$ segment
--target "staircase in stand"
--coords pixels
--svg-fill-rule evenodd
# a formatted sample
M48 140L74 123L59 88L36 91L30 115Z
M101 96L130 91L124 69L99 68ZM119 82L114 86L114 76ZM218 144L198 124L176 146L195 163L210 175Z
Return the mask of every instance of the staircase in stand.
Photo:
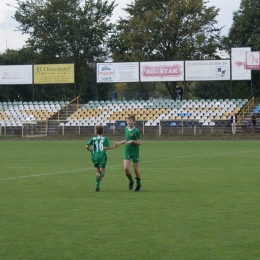
M251 105L246 109L246 111L243 115L243 117L239 120L241 121L237 124L237 128L236 130L237 134L242 134L250 132L251 114L252 114L254 109L256 105L258 100L256 100L253 98L247 103Z
M48 121L48 135L60 135L58 126L60 123L64 123L66 122L68 117L74 113L81 105L73 104L68 104L67 106L63 108L51 117Z

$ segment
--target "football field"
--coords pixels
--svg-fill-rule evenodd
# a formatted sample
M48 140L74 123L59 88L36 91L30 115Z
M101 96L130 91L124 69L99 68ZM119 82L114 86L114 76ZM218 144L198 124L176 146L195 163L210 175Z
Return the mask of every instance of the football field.
M139 166L142 179L142 191L138 192L128 191L128 181L123 170L123 145L113 150L107 151L108 159L105 177L101 181L101 192L95 192L95 170L90 159L90 154L85 148L87 140L49 141L0 141L0 259L7 260L129 260L133 259L150 260L177 260L182 259L201 260L205 259L214 260L249 260L260 259L260 141L142 141Z

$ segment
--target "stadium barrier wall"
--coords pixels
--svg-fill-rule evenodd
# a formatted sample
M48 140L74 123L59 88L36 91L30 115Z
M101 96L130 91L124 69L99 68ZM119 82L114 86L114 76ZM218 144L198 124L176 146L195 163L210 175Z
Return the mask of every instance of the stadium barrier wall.
M58 120L41 120L43 121L26 122L22 122L22 126L18 127L17 126L13 127L4 126L0 127L0 136L19 136L23 137L52 136L91 136L96 134L96 126L59 126ZM174 121L178 123L177 126L170 126L169 121L166 122L162 121L155 126L145 126L146 121L137 121L136 125L142 135L157 136L186 135L193 135L214 134L218 135L229 134L231 133L231 128L228 121L223 121L223 126L210 126L192 125L184 126L184 120L178 122ZM120 123L115 123L104 126L104 134L112 136L115 135L124 135L125 130L125 126L120 126Z

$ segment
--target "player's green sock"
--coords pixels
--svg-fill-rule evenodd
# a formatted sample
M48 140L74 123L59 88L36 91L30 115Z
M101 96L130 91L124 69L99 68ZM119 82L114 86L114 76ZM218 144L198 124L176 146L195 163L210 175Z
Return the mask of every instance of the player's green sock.
M134 182L134 180L131 175L126 175L130 182Z
M105 173L103 172L101 172L103 178L105 175Z
M99 188L100 182L98 177L97 174L95 178L96 184L96 188Z
M137 184L137 186L141 186L141 182L140 178L136 178Z

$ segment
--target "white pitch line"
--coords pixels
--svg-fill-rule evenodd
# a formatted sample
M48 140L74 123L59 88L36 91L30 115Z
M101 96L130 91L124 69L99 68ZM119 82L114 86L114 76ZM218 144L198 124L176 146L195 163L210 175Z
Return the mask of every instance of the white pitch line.
M177 156L179 157L164 158L155 160L147 161L140 162L140 164L162 161L175 159L179 159L186 158L197 157L214 156L219 155L236 154L252 152L259 152L260 150L252 150L250 151L242 151L234 152L209 154L197 155ZM92 167L94 168L89 168L77 170L72 170L60 172L47 173L30 175L26 176L22 176L5 178L0 179L0 181L11 180L26 178L36 177L52 175L61 174L72 173L86 171L93 170L96 168ZM105 168L111 168L122 167L122 164L118 165L114 165L108 166Z
M14 177L4 178L0 179L0 181L9 180L19 179L26 178L36 177L43 176L54 175L59 174L63 174L77 172L84 171L93 170L93 168L86 168L88 169L74 170L59 172L48 173L38 174L30 175L26 176L22 176Z
M25 167L21 166L7 166L7 168L14 169L22 169L27 168L25 169L30 169L33 167L29 167L23 166Z
M195 157L200 157L220 155L235 154L245 153L252 152L260 151L260 150L256 150L254 151L244 151L236 152L220 153L211 154L195 155L180 156L173 158L174 157L169 158L165 158L154 160L142 162L139 163L147 163L167 160L176 159L188 158Z
M167 167L169 168L165 167L160 167L160 170L185 170L183 169L188 170L195 170L193 169L199 170L203 169L210 170L219 170L226 169L226 167L195 167L197 168L191 167ZM143 167L140 169L144 170L144 169L146 170L150 170L155 168L151 167ZM232 167L232 169L248 169L248 167Z

